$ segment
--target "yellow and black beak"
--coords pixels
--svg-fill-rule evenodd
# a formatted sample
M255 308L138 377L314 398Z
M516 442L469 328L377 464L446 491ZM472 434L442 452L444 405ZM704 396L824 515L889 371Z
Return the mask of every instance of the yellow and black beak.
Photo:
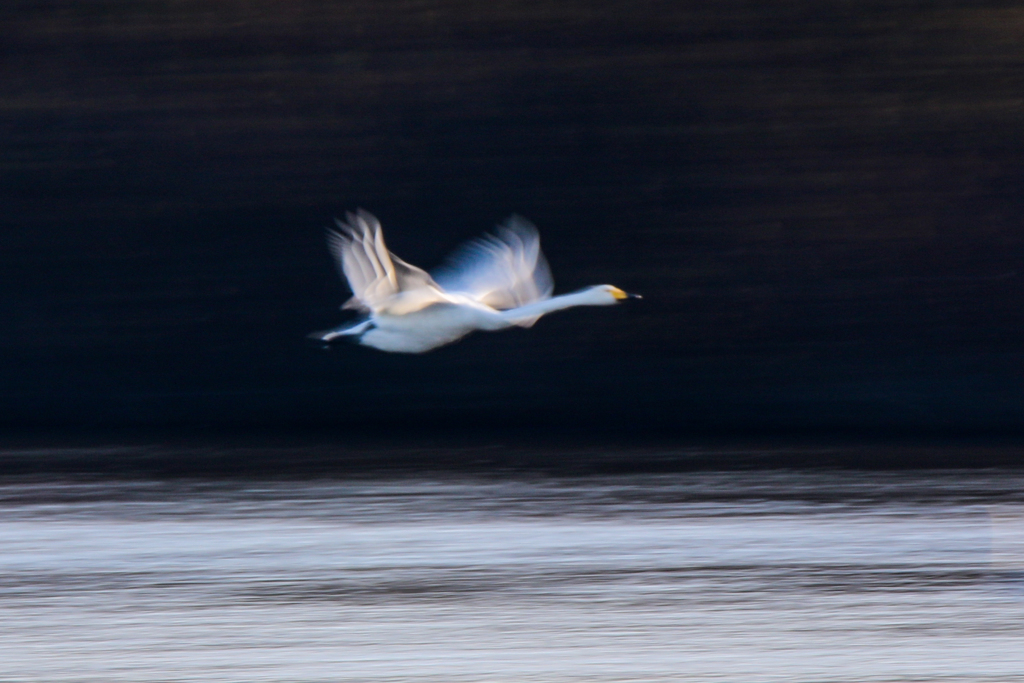
M611 292L614 298L618 300L635 299L642 299L642 295L636 294L628 293L616 287L612 287Z

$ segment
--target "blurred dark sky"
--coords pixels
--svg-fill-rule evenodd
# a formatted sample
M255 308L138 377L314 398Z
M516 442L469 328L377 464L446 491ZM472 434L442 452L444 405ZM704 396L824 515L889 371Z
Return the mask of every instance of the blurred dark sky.
M327 426L386 430L423 426L687 432L759 430L1020 431L1024 426L1024 292L1024 6L1009 2L849 2L841 0L654 2L199 0L7 0L0 9L0 421L8 427L143 426ZM307 332L340 324L346 292L328 258L322 231L334 217L359 206L379 215L393 251L412 263L431 268L452 248L516 211L537 223L560 292L605 281L646 296L639 305L575 310L545 318L534 329L478 335L424 356L398 356L346 345L327 353L306 342Z

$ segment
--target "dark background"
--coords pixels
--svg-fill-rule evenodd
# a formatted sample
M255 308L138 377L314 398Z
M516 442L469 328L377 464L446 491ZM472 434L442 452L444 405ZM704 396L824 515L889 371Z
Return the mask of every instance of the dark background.
M8 429L150 428L333 429L389 434L403 430L526 429L626 435L774 433L1019 434L1024 426L1024 293L1024 4L1007 2L850 2L837 0L656 2L197 0L7 0L0 10L0 421ZM517 211L537 223L560 292L606 281L646 297L634 305L570 310L546 318L532 329L474 336L423 356L401 356L348 345L322 352L304 335L341 323L346 292L329 259L322 232L334 217L358 206L379 215L392 250L411 263L432 268L456 245Z

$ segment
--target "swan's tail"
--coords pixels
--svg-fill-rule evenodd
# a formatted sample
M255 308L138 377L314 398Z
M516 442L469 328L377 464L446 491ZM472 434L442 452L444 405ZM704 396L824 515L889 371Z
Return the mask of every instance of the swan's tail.
M357 324L351 326L347 325L325 331L315 332L308 335L308 338L325 343L329 343L340 337L358 337L373 327L372 320L365 320Z

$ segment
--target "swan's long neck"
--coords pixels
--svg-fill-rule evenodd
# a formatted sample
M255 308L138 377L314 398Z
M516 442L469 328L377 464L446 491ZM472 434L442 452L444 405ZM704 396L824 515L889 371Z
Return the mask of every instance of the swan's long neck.
M530 325L541 316L554 311L585 305L604 305L594 301L593 294L589 289L558 296L524 305L516 308L499 312L501 316L508 324Z

